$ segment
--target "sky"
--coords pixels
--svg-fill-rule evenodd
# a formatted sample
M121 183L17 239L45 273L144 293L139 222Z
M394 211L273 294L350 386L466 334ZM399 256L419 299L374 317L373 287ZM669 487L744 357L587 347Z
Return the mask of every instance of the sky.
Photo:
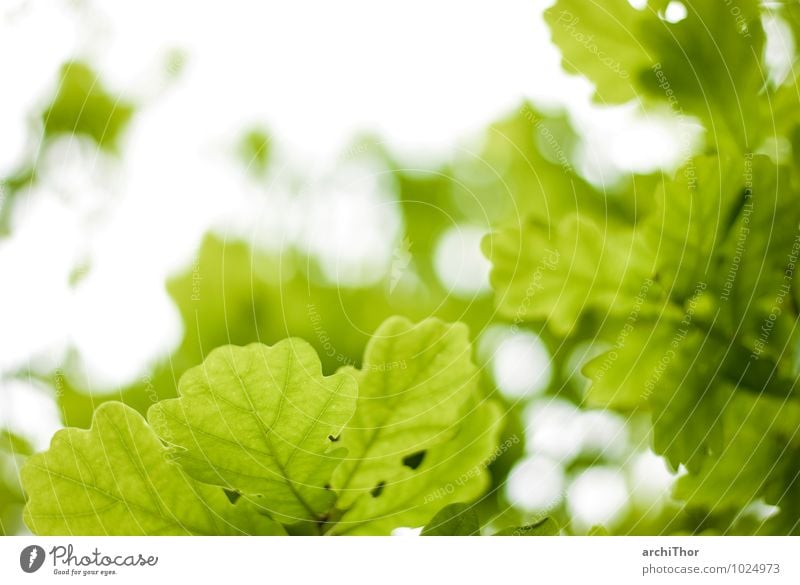
M383 2L348 0L341 2L151 2L120 0L111 4L84 0L47 3L17 0L5 4L0 15L0 76L15 81L4 91L0 116L0 176L11 174L36 144L36 115L55 91L59 66L69 58L85 59L97 69L105 86L139 105L117 161L72 138L63 140L36 162L43 180L16 212L13 238L0 243L0 268L26 287L0 293L6 326L0 338L0 371L18 368L31 358L77 345L98 388L124 383L180 340L178 317L160 286L166 276L186 265L203 234L212 227L277 250L290 243L324 258L334 280L345 286L381 278L400 229L388 189L365 160L343 160L341 154L368 131L408 167L442 163L489 124L530 98L544 108L567 108L575 125L588 136L581 153L588 176L600 168L647 170L676 161L677 139L661 118L636 114L632 107L598 108L590 103L590 84L564 74L541 17L545 3L516 0L488 2L425 1ZM273 137L276 163L267 192L236 170L231 148L243 131L254 126L267 127ZM456 288L484 287L486 266L477 250L478 237L467 228L442 244L443 254L456 256L462 275L442 275ZM119 322L120 306L145 305L159 318L160 332L135 320ZM77 264L94 267L78 290L70 290L67 278ZM106 342L118 335L139 348L122 357ZM28 297L27 307L41 314L40 327L25 331L32 320L13 295ZM299 175L304 182L301 198L290 193ZM179 75L169 76L166 64L181 62Z

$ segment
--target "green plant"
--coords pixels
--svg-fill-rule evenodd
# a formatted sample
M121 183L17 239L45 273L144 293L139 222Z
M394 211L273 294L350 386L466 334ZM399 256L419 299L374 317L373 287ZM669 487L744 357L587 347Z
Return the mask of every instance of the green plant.
M644 527L663 533L800 534L800 337L800 290L794 277L800 252L800 177L796 162L800 141L800 101L795 71L797 50L789 51L787 72L769 63L764 22L782 22L800 39L798 3L754 0L650 0L637 9L627 0L559 0L544 14L566 69L592 81L599 104L631 104L646 114L668 115L683 134L686 158L676 170L633 176L601 188L582 176L569 152L577 138L565 117L545 115L528 105L488 129L477 163L463 159L428 174L388 166L397 182L397 200L414 253L412 269L427 290L400 288L388 298L385 283L350 291L327 286L310 274L278 270L243 246L207 239L197 264L209 292L190 304L192 273L170 283L188 332L180 348L155 370L154 383L166 398L175 394L173 378L182 373L178 398L158 401L142 419L149 394L137 383L119 394L130 406L108 403L95 410L92 429L59 431L48 452L30 457L23 473L28 527L41 534L387 534L399 526L424 526L423 535L490 533L536 535L573 531L562 509L522 527L497 529L520 519L496 521L508 506L496 493L525 446L499 464L494 459L510 428L523 435L515 405L498 403L473 361L464 326L390 318L369 341L362 366L322 376L359 356L367 335L388 313L419 317L430 314L465 322L476 332L495 320L538 332L550 347L557 376L549 389L585 406L615 409L637 421L644 412L652 423L649 444L679 473L668 518ZM457 300L437 279L433 258L437 243L453 221L459 224L492 223L482 248L492 263L493 312L488 298ZM88 425L89 399L66 385L60 401L70 423ZM267 136L246 135L243 156L268 173ZM205 347L285 337L284 328L307 339L216 349L197 368ZM589 388L576 389L561 371L576 353ZM76 132L96 137L93 128L71 122L47 133ZM108 99L92 100L106 126ZM667 17L676 4L686 10L682 18ZM590 534L608 534L606 527L593 527Z
M56 434L48 451L29 458L23 471L23 482L29 497L24 518L34 533L51 534L387 534L397 527L423 525L441 508L457 500L476 500L488 487L487 466L495 450L501 419L499 405L478 394L477 376L465 327L430 319L416 325L399 317L384 322L370 341L361 370L347 366L330 376L323 376L318 356L307 342L291 338L274 345L225 346L212 351L201 365L186 372L179 383L179 397L152 405L146 422L136 411L119 403L106 403L96 410L91 430L65 429Z
M686 18L672 24L663 17L667 2L650 2L641 10L622 0L604 3L560 0L545 13L557 45L562 49L565 67L596 83L596 99L617 104L636 98L645 107L670 108L683 124L687 115L696 116L706 130L704 147L671 176L665 176L636 217L626 220L584 209L554 222L527 217L485 239L484 251L493 261L492 281L499 311L510 320L544 322L559 336L579 335L579 324L589 322L589 338L605 351L584 363L583 372L590 381L586 402L629 412L645 409L652 414L654 449L683 473L674 493L698 519L697 531L800 533L800 401L798 397L798 287L794 276L800 251L800 212L797 170L775 145L797 141L798 105L794 75L784 82L768 78L764 64L765 36L761 20L766 10L755 0L732 4L705 0L685 1ZM778 506L778 514L748 527L740 514L756 502ZM786 19L794 8L786 4L770 15Z

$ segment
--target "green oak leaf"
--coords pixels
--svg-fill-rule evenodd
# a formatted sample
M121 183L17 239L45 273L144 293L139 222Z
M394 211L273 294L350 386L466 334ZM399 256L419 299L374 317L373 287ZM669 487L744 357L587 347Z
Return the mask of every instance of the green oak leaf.
M566 218L555 228L533 221L497 232L483 239L483 252L492 262L491 282L496 292L496 304L501 314L515 322L546 319L555 333L563 335L571 332L584 312L597 309L606 312L624 313L630 310L643 288L656 288L650 280L652 261L635 231L616 225L603 228L587 217L572 216Z
M579 175L573 166L571 158L580 139L565 113L554 115L543 113L530 104L526 103L495 123L481 137L482 148L478 153L464 152L453 168L452 194L446 191L442 201L429 201L439 206L453 200L462 208L470 209L472 218L484 217L493 225L502 224L520 217L533 217L543 222L557 223L561 218L578 212L598 217L614 213L625 215L624 197L609 197L607 193L595 188ZM452 224L448 207L441 207L449 212L433 214L423 209L421 214L437 220L446 226ZM427 200L424 195L415 190L414 200ZM412 226L415 232L421 231L420 226Z
M655 61L641 76L644 91L658 100L665 100L675 112L684 111L700 118L705 123L708 141L735 150L736 146L743 150L755 148L772 124L769 102L764 96L767 78L762 58L766 42L761 20L760 0L737 0L735 5L727 6L716 0L681 0L687 9L687 17L676 23L666 22L650 9L639 33Z
M354 415L342 432L340 445L347 449L348 455L334 474L332 485L339 493L338 508L347 508L359 497L367 497L382 482L390 482L408 468L404 460L450 439L464 415L464 408L477 391L478 371L472 360L467 327L462 324L448 324L436 319L430 319L414 324L405 318L393 317L384 322L374 334L367 347L361 370L344 369L358 379L359 388L358 405Z
M90 430L67 428L56 433L48 451L31 456L22 471L22 481L28 497L23 519L35 534L58 535L215 535L282 534L282 529L277 523L248 506L232 504L221 489L197 483L186 475L178 465L168 460L166 449L138 412L119 403L105 403L96 410Z
M423 529L421 533L422 536L480 536L480 522L477 514L473 506L465 503L455 503L444 507L438 512Z
M794 498L800 487L800 477L797 472L797 457L800 452L800 437L797 432L800 421L800 403L796 400L782 400L772 397L739 393L732 398L730 406L726 409L723 424L726 440L725 450L699 472L686 474L680 477L675 486L675 496L690 506L711 512L736 511L762 497L769 504L778 506L785 525L795 524L787 533L800 531L800 518ZM785 522L788 516L792 522Z
M492 402L483 402L467 413L458 425L458 433L449 440L427 450L421 462L416 468L402 466L400 474L355 501L352 506L342 512L339 522L332 530L331 534L375 535L388 534L395 528L405 526L422 526L442 507L455 502L471 501L481 496L491 483L487 466L495 455L502 421L501 407Z
M657 320L642 319L633 324L627 323L619 329L614 346L585 364L582 371L591 381L586 400L591 405L629 411L642 407L652 412L654 449L665 456L675 469L683 462L691 472L699 471L708 460L719 457L725 447L724 419L733 393L769 396L784 399L793 394L793 380L779 377L775 370L775 364L764 359L757 359L751 350L734 342L703 321L696 306L707 298L706 292L688 301L684 314L676 314L673 306Z
M761 326L776 306L782 315L788 315L796 262L800 251L800 208L797 204L798 190L786 166L776 166L767 156L757 155L746 160L744 179L740 188L742 202L726 238L719 247L720 263L717 278L722 307L721 324L748 347L753 347L760 332ZM773 338L773 346L783 347L787 340ZM780 349L772 356L779 357Z
M745 342L752 347L753 332L768 314L783 284L793 281L783 273L790 265L789 253L800 251L800 211L795 204L796 190L785 167L778 167L764 155L748 155L735 159L713 156L694 158L657 191L658 208L645 223L645 237L648 247L656 255L656 275L674 304L682 304L694 295L699 283L707 283L720 310L717 325L730 334L732 338L749 337Z
M722 447L721 413L725 410L730 391L720 374L728 359L727 345L691 323L691 313L682 319L668 316L656 322L642 321L632 327L619 345L587 363L582 370L592 382L588 392L589 403L626 410L646 405L652 411L654 449L665 455L675 468L682 462L692 469L698 469L708 456L720 454Z
M640 91L639 81L641 73L649 67L654 59L638 37L638 32L648 15L631 7L627 0L607 0L603 2L574 0L561 0L545 11L545 19L550 28L553 42L561 49L563 68L572 73L579 73L587 77L596 85L598 98L608 102L623 102L636 98Z
M626 323L618 328L614 347L583 364L582 372L591 382L586 398L587 404L592 407L612 408L618 410L629 411L647 403L647 399L652 393L655 383L652 379L663 357L664 348L670 345L671 337L676 331L676 323L672 321L659 327L649 322Z
M798 212L792 204L793 188L785 172L763 156L747 156L736 159L705 157L692 160L659 190L659 203L655 213L644 222L644 240L656 259L653 277L662 287L625 316L625 320L611 337L615 346L586 364L583 370L592 382L587 399L593 404L629 410L646 404L653 412L655 450L665 455L675 468L682 462L692 471L698 471L709 456L718 456L723 449L722 418L732 390L783 396L791 395L794 385L787 368L775 366L792 329L788 316L780 320L775 332L757 355L754 351L759 330L776 299L791 302L785 269L798 234Z
M352 416L356 403L356 381L346 373L323 377L318 356L307 342L297 339L288 339L271 346L252 344L245 347L225 346L213 350L201 365L186 371L179 383L179 398L160 402L150 409L148 416L157 433L168 443L174 446L173 455L189 474L200 481L221 486L248 496L260 496L266 510L275 517L286 521L321 520L334 502L335 495L328 487L332 473L345 452L332 443Z
M495 533L494 536L557 536L561 533L558 524L551 518L547 517L537 522L529 525L515 527L511 527L503 529Z
M596 100L606 103L622 103L633 100L665 102L677 115L691 114L705 121L710 139L716 144L757 145L770 120L767 101L761 98L766 82L762 59L765 43L758 0L743 0L728 7L715 0L682 0L688 14L678 22L669 22L664 15L665 2L650 2L642 9L633 8L627 0L608 0L603 2L576 0L559 0L544 12L554 42L562 51L562 64L567 71L582 74L596 85Z
M709 282L717 267L715 260L718 248L722 245L738 212L744 203L745 167L744 159L731 160L716 156L694 158L677 171L673 179L664 183L656 192L657 208L645 223L644 232L648 248L655 254L658 277L670 298L681 304L693 295L699 282Z

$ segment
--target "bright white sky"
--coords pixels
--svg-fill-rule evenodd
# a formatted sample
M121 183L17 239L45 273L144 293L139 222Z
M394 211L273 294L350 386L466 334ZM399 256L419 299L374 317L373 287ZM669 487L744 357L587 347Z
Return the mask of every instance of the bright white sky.
M434 165L526 98L568 107L590 138L585 148L588 167L618 162L647 167L674 153L674 142L660 140L664 128L646 120L630 125L631 111L590 109L588 83L564 75L540 15L544 5L527 0L374 2L370 0L263 2L244 0L208 2L138 0L41 2L20 0L4 3L0 15L0 77L6 81L0 103L0 177L13 171L36 145L37 115L53 94L60 65L69 58L85 59L98 69L106 86L141 105L124 143L120 162L76 140L64 139L37 162L43 180L16 210L14 237L0 243L0 272L16 286L0 289L0 373L38 362L56 363L67 346L78 348L91 387L101 391L128 382L179 342L181 333L177 315L163 289L164 277L188 263L203 233L213 226L278 250L289 243L324 257L332 278L346 285L382 277L401 230L386 185L365 160L342 161L341 154L361 132L369 131L408 164ZM268 186L250 181L234 163L230 148L245 128L261 123L274 134L276 163ZM466 227L443 244L440 253L461 257L441 265L458 267L458 273L443 275L457 294L485 286L486 263L477 250L478 229ZM185 55L185 69L176 81L165 75L165 63L177 50ZM82 264L91 270L76 290L67 285L69 273ZM298 180L302 182L301 196L289 196Z

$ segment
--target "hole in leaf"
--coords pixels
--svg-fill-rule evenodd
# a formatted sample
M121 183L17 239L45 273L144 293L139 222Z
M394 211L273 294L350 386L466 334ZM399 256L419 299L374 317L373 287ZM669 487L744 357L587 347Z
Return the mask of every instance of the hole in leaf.
M418 468L422 464L427 451L423 450L405 457L402 461L404 465L414 470Z
M371 490L371 494L373 498L376 498L380 496L386 484L386 482L385 481L381 481L376 487Z
M241 494L235 490L223 489L225 494L230 502L230 503L235 504L241 498Z

